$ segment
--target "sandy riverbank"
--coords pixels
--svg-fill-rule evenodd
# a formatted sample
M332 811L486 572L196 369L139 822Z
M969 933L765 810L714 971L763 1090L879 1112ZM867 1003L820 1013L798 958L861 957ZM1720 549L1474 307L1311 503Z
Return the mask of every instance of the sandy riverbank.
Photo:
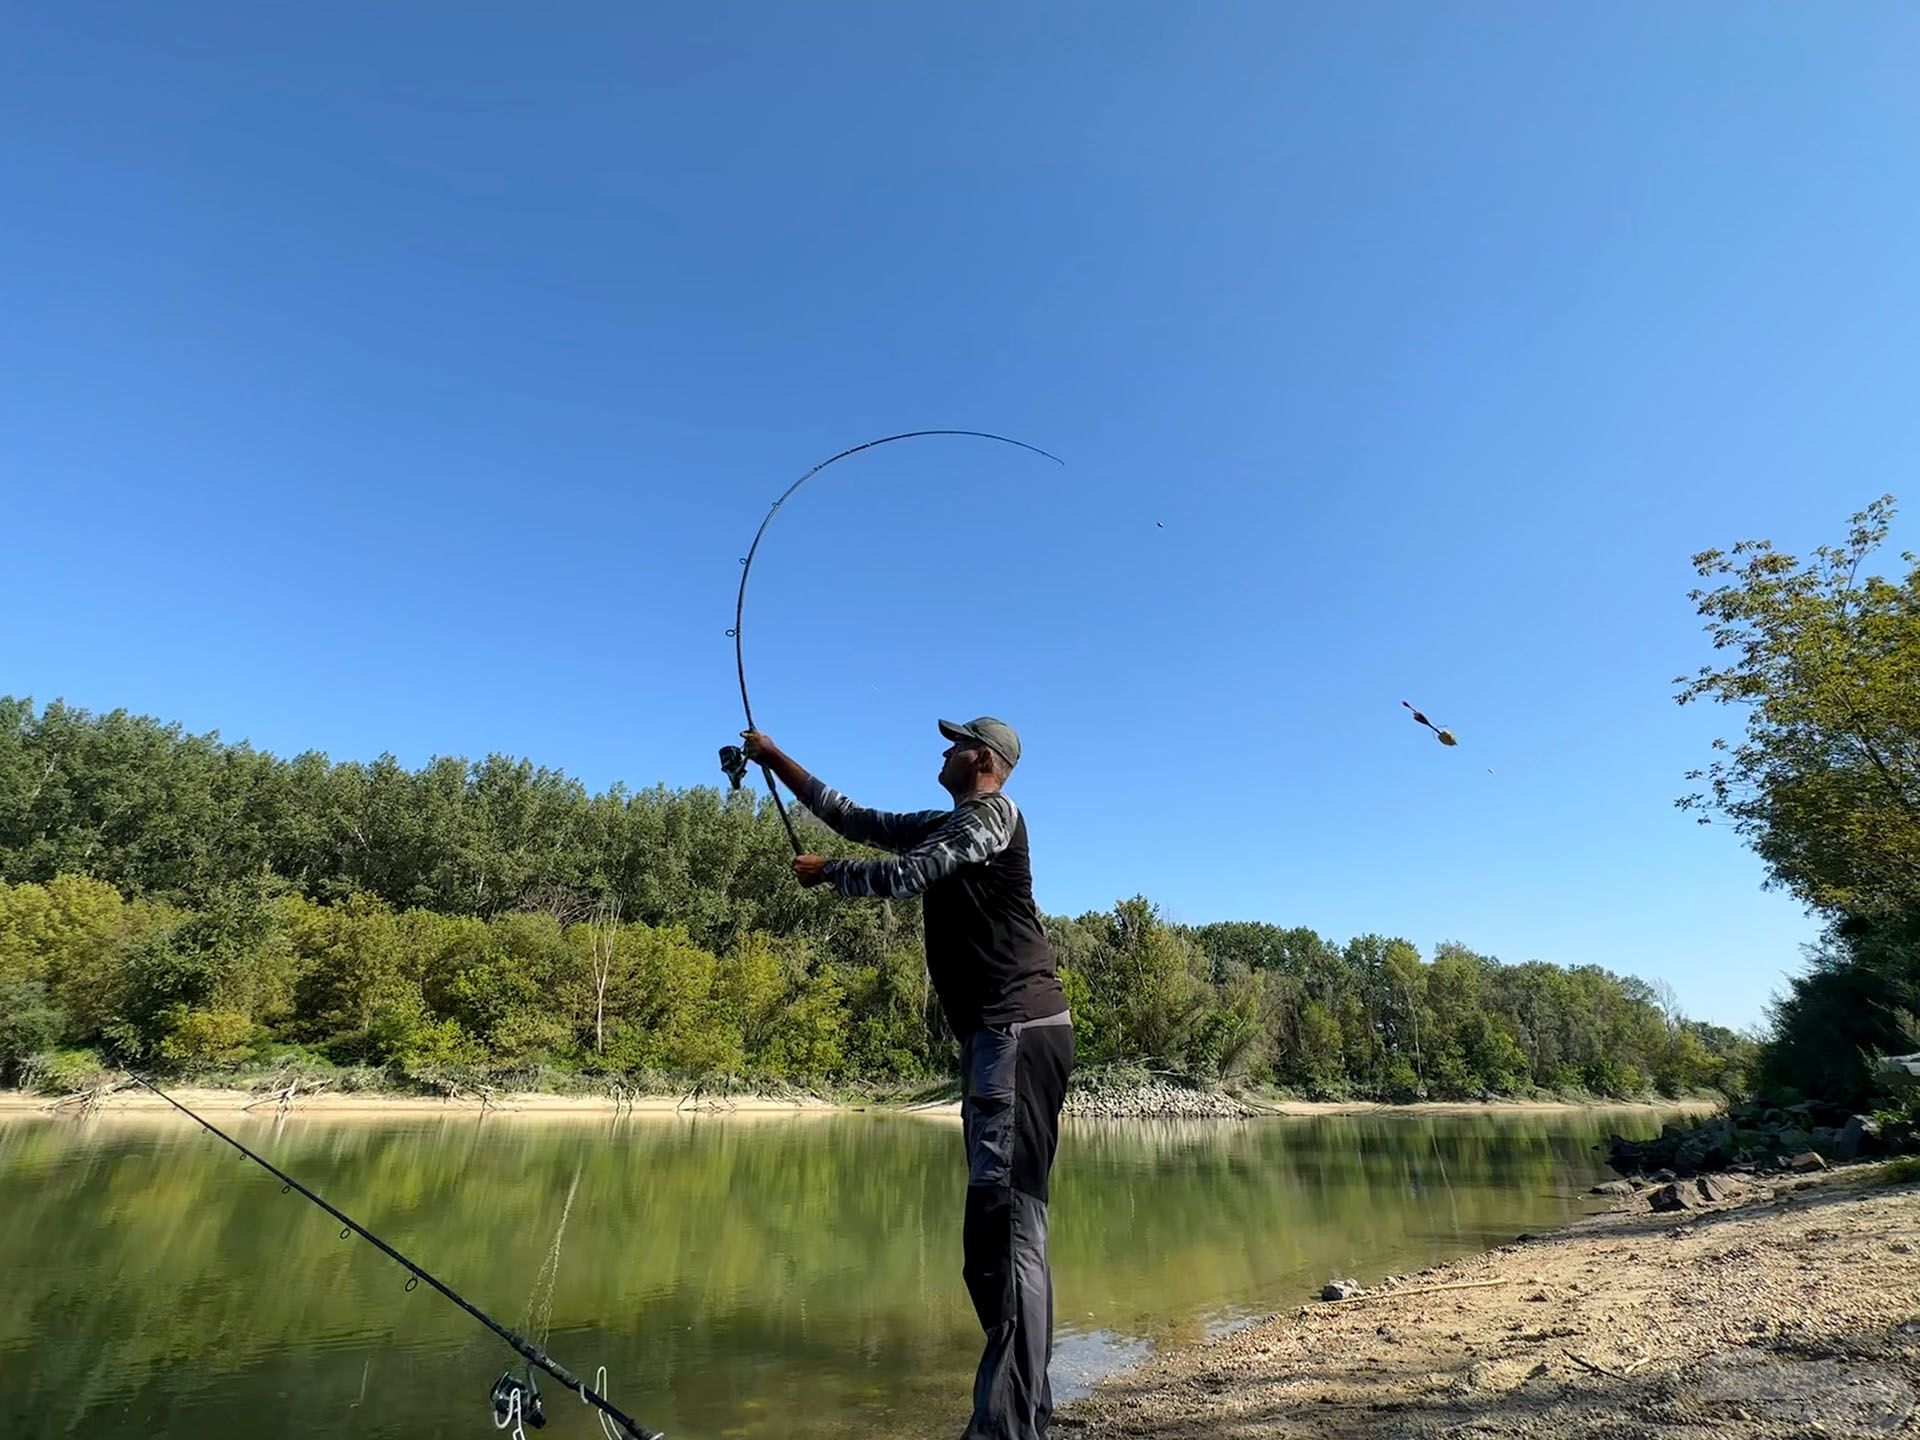
M431 1096L327 1091L296 1097L286 1109L301 1115L377 1118L461 1113L547 1117L686 1113L690 1111L759 1114L820 1113L869 1107L811 1098L777 1098L743 1095L714 1100L666 1096L643 1096L619 1101L607 1096L571 1096L537 1092L499 1094L485 1101L463 1095L452 1099ZM273 1098L242 1090L185 1086L167 1088L167 1093L194 1111L211 1116L248 1112L268 1116L280 1108ZM116 1091L93 1104L92 1113L177 1115L161 1097L137 1088ZM49 1096L16 1091L0 1091L0 1114L48 1113L54 1102ZM73 1113L78 1106L69 1105L54 1113Z
M959 1116L957 1099L911 1104L887 1100L829 1099L811 1096L638 1096L617 1101L609 1095L562 1095L540 1092L499 1093L486 1102L468 1095L450 1099L433 1096L324 1091L295 1098L289 1109L300 1114L374 1118L463 1113L557 1117L626 1114L723 1113L767 1115L891 1109L911 1114ZM1660 1102L1659 1106L1612 1101L1587 1104L1543 1101L1445 1102L1393 1105L1364 1102L1324 1102L1268 1100L1251 1104L1248 1113L1295 1117L1338 1115L1422 1115L1445 1116L1574 1112L1587 1110L1707 1113L1717 1107L1709 1101ZM275 1113L277 1102L259 1093L235 1089L184 1086L167 1090L185 1105L203 1114ZM134 1087L103 1096L92 1110L116 1114L175 1113L157 1096ZM0 1115L47 1113L54 1098L23 1091L0 1091ZM1153 1105L1146 1105L1144 1118L1182 1118L1178 1113L1155 1117Z
M1448 1116L1606 1111L1709 1114L1720 1108L1721 1102L1704 1099L1682 1099L1653 1103L1618 1100L1599 1100L1586 1102L1510 1100L1479 1102L1420 1102L1400 1105L1372 1102L1316 1102L1283 1100L1264 1103L1264 1108L1275 1114L1296 1116L1393 1114Z
M1210 1344L1161 1356L1061 1411L1055 1433L1092 1440L1153 1436L1158 1440L1407 1440L1417 1437L1648 1440L1883 1435L1914 1424L1920 1381L1920 1183L1888 1184L1885 1168L1868 1166L1774 1184L1747 1183L1731 1201L1677 1214L1650 1214L1643 1195L1559 1233L1394 1281L1353 1302L1307 1302Z

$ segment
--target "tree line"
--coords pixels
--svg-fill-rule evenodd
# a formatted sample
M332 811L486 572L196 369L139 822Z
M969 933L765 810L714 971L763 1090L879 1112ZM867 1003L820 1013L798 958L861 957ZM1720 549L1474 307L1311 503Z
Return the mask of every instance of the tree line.
M285 759L142 717L0 698L0 1082L59 1078L111 1061L195 1074L296 1061L352 1069L375 1081L669 1084L703 1076L792 1083L935 1080L951 1074L955 1049L927 984L917 904L842 901L792 884L784 833L770 804L713 788L590 791L564 774L507 757L335 763L315 752ZM1046 919L1075 1014L1081 1063L1145 1065L1196 1080L1261 1082L1320 1097L1450 1098L1554 1092L1617 1096L1742 1086L1752 1045L1729 1031L1684 1020L1652 986L1596 968L1504 963L1449 942L1425 957L1408 941L1367 934L1339 944L1308 929L1244 922L1181 927L1140 896L1100 913ZM816 825L809 845L827 854L855 853Z

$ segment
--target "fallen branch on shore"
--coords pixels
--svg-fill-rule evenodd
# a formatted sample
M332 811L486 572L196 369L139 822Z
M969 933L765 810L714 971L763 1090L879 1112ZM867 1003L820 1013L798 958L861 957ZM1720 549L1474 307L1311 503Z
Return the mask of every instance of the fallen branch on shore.
M676 1113L687 1107L714 1109L723 1108L730 1111L738 1108L732 1094L732 1085L730 1080L719 1087L702 1080L684 1094L674 1108ZM712 1093L717 1087L721 1091L717 1096Z
M285 1085L270 1091L242 1108L249 1111L261 1105L273 1103L283 1112L289 1109L294 1099L298 1097L304 1084L306 1088L306 1094L310 1097L327 1088L329 1081L321 1080L308 1082L296 1078Z
M1389 1298L1402 1299L1438 1293L1495 1287L1512 1283L1507 1278L1457 1282L1403 1289L1382 1289L1338 1300L1324 1301L1312 1306L1302 1307L1302 1313L1358 1304L1373 1300Z
M90 1113L101 1105L108 1096L128 1086L131 1082L120 1080L108 1080L94 1086L75 1091L60 1097L43 1107L48 1113L56 1113L69 1106L77 1106L83 1114Z
M1562 1352L1572 1361L1589 1372L1618 1380L1625 1380L1631 1377L1633 1372L1647 1364L1650 1357L1642 1357L1629 1363L1624 1369L1616 1369L1598 1364L1570 1350L1566 1350Z

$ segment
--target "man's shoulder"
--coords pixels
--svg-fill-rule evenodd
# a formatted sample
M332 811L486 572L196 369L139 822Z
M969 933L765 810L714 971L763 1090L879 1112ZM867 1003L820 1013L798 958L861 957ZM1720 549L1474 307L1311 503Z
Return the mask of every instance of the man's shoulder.
M956 807L963 811L970 809L985 813L994 823L1010 828L1021 820L1021 812L1016 802L1002 791L991 791L968 796Z

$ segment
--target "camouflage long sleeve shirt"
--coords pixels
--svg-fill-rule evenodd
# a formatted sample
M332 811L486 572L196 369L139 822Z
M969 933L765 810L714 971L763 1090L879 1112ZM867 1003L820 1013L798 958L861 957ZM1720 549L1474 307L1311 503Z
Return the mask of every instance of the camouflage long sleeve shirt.
M888 898L914 897L963 866L987 860L1007 847L1018 819L1018 808L1009 797L997 792L969 797L948 811L884 812L860 806L814 777L798 797L810 812L844 838L893 852L893 858L881 860L831 860L825 865L824 876L843 895Z

